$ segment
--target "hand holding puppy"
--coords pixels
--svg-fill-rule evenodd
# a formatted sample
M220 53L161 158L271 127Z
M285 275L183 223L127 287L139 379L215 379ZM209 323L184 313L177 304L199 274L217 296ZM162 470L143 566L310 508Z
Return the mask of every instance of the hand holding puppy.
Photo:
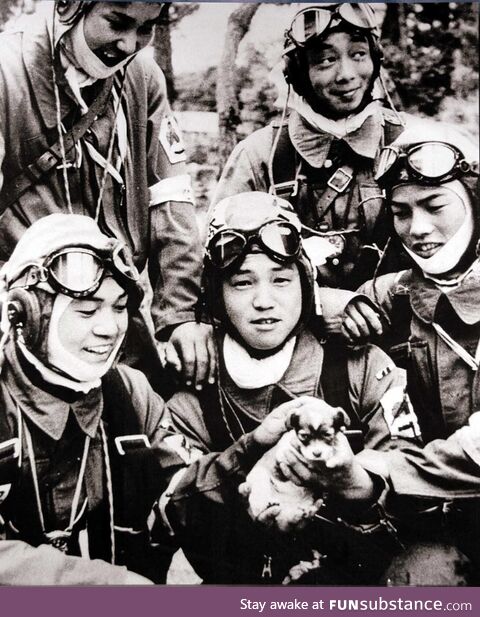
M265 446L273 446L278 442L284 433L291 429L290 420L291 415L297 410L306 404L311 397L306 396L302 396L282 404L275 408L262 422L253 432L253 438L259 444Z
M240 493L248 500L248 511L253 520L275 526L278 530L287 532L300 529L313 518L323 504L322 496L323 488L315 476L315 481L311 481L311 470L302 468L318 461L323 468L335 453L336 435L343 430L349 421L342 409L332 407L319 399L305 396L281 405L272 412L254 432L254 437L257 442L272 447L256 464L248 475L245 482L239 488ZM307 481L301 481L304 474Z
M292 447L279 453L277 457L278 464L283 475L296 485L314 488L322 487L337 496L346 500L365 501L372 497L374 490L373 482L370 476L356 459L344 431L340 430L335 433L322 456L315 459L305 458L304 449L298 435L292 442Z

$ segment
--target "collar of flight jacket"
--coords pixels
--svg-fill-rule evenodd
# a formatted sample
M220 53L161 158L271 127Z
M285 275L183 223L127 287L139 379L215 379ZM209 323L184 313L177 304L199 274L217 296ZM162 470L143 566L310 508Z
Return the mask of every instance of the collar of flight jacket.
M33 24L28 20L29 29L27 34L25 24L22 39L22 58L31 88L41 113L42 119L47 129L53 129L57 123L55 97L52 72L51 37L48 19L53 19L53 13L49 12L45 18L38 20ZM72 104L75 109L79 104L70 88L65 76L63 67L58 63L56 72L57 84L60 91L66 93L68 98L62 96L60 101L62 119L72 111ZM105 80L97 80L98 85L103 84Z
M466 325L473 325L480 322L480 261L477 260L472 269L458 286L450 291L446 292L438 287L432 280L425 277L421 271L416 268L409 271L399 285L407 286L412 309L423 322L432 323L439 300L445 298L457 315Z
M306 120L297 112L292 110L289 117L288 128L290 138L294 147L310 166L316 168L321 168L327 159L332 142L336 139L332 134L310 126ZM349 133L340 140L346 143L354 153L373 161L383 140L384 128L384 120L381 107L378 112L368 116L358 129Z
M298 336L290 364L282 378L275 384L256 389L241 389L231 380L223 365L222 370L225 381L225 388L227 392L247 415L260 422L270 413L273 393L276 388L285 389L286 394L290 394L297 396L306 395L316 397L318 396L323 360L323 347L313 334L307 330L303 330Z
M14 342L9 342L5 350L5 361L2 373L2 379L5 383L7 391L12 399L19 407L21 412L26 416L40 429L54 440L58 441L62 437L71 411L75 417L80 429L89 437L94 438L97 431L103 410L103 397L101 388L95 388L88 393L72 396L73 400L66 401L53 394L54 388L51 393L46 383L46 389L36 386L32 381L31 377L27 376L22 366L27 360L20 361ZM37 370L32 367L32 373Z

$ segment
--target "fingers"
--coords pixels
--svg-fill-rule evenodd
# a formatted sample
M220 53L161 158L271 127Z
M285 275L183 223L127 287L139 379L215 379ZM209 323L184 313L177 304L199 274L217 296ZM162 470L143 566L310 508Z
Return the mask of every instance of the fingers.
M167 348L167 361L171 360L170 364L179 372L181 372L187 386L194 385L197 390L201 390L205 382L214 383L216 367L216 349L211 326L204 324L186 323L177 327L173 332Z
M295 448L287 448L282 454L281 460L278 461L281 471L287 479L298 485L303 486L316 480L315 475L309 467L307 463Z
M195 357L193 378L196 390L201 390L207 378L207 374L209 373L209 352L206 339L198 338L194 342Z
M311 403L313 397L305 396L301 396L284 403L275 408L272 413L275 413L277 417L281 417L281 416L285 418L285 424L287 429L293 428L290 425L290 418L293 412L301 407Z
M190 339L187 338L177 341L176 348L178 354L181 360L181 371L186 384L188 386L192 385L194 379L196 364L195 362L196 358L196 354L194 342Z
M380 319L377 313L371 306L364 302L357 302L348 306L345 311L345 316L342 326L342 333L348 338L353 341L371 338L374 335L381 335L383 332L383 327Z
M256 519L258 522L268 527L273 526L276 522L276 520L281 511L280 505L276 504L272 504L274 505L269 506L258 515Z
M251 486L246 482L244 482L239 485L238 490L239 494L244 498L248 498L251 492Z
M165 364L173 367L176 371L180 373L182 369L182 363L178 354L173 344L168 342L165 348Z
M369 327L370 331L376 333L374 334L381 335L383 332L383 326L379 316L372 306L365 302L359 302L354 306L357 310L362 316Z
M216 346L215 341L213 335L213 328L209 327L209 332L207 338L207 347L209 359L208 378L208 384L215 384L217 365L217 361Z

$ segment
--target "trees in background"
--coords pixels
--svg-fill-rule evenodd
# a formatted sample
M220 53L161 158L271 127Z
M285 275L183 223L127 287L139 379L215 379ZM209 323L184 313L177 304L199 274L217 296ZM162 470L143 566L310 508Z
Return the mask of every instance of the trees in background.
M232 12L229 18L223 51L217 71L216 98L216 106L219 117L219 152L220 164L225 162L237 141L237 128L240 123L239 88L241 83L238 77L236 62L239 46L243 38L248 31L252 19L259 7L257 3L244 3Z
M165 75L169 99L172 103L177 97L177 91L173 72L172 59L171 31L176 27L182 19L198 10L200 4L187 2L189 3L171 3L163 14L161 22L157 25L153 43L155 59L163 71Z
M417 111L431 117L438 114L442 103L447 96L461 95L465 98L478 90L478 56L477 52L478 4L466 3L452 3L398 4L389 2L382 32L382 39L385 56L385 65L395 82L403 107L410 111Z

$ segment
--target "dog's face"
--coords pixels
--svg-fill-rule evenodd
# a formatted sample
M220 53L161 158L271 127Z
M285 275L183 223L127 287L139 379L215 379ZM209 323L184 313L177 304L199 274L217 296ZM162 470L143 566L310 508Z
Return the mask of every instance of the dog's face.
M326 460L330 454L335 435L349 425L349 419L346 413L340 408L335 408L329 405L320 399L312 399L309 403L303 406L291 415L290 420L290 425L294 429L301 444L301 452L304 457L309 460Z

